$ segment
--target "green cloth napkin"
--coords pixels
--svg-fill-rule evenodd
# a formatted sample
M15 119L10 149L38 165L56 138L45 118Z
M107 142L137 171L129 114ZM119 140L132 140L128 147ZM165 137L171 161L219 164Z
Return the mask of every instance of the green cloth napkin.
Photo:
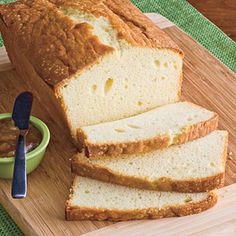
M230 68L236 73L236 43L232 40L194 8L185 0L131 0L141 11L146 12L155 12L159 13L164 16L171 21L176 25L187 33L193 38L205 47L214 55L226 65ZM22 234L18 228L3 208L0 205L0 236L17 236ZM0 0L0 3L12 2L14 0ZM0 46L4 45L3 44L2 39L0 39Z
M0 236L22 236L23 234L18 227L7 213L1 205L0 206Z

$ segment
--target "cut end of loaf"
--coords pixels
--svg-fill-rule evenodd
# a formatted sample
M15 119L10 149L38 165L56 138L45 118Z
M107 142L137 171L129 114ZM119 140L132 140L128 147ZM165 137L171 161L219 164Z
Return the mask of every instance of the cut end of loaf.
M74 77L64 87L60 88L59 94L66 109L68 120L71 126L73 135L75 135L78 127L101 123L102 122L112 121L124 118L141 113L162 105L175 102L179 100L180 92L180 87L182 72L182 60L179 55L169 50L145 49L128 47L121 53L115 52L103 58L100 63L96 64L79 75Z
M151 219L168 217L189 215L199 213L214 206L217 201L217 197L215 192L189 194L184 193L162 192L135 189L106 183L82 177L76 177L73 186L73 192L66 204L66 220L110 220L114 221L138 219Z
M66 85L59 87L58 94L64 104L73 137L78 127L116 120L138 114L164 104L175 102L179 100L182 77L182 65L183 55L177 47L176 49L155 46L138 44L132 43L127 38L119 37L121 34L121 29L114 26L118 15L116 14L108 18L99 13L96 16L88 11L84 12L79 9L64 7L61 12L68 17L76 24L88 24L91 28L91 34L97 38L101 44L111 47L115 50L105 55L94 64L88 67L77 75L74 75ZM122 27L127 27L126 22ZM149 38L150 42L155 40ZM148 23L153 26L151 22ZM109 10L113 9L109 7Z

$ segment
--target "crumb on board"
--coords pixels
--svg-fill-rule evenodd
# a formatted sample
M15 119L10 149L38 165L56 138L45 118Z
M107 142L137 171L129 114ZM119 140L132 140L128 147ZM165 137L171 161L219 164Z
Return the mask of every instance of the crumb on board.
M232 152L228 152L227 155L227 159L232 160L233 158L233 153Z

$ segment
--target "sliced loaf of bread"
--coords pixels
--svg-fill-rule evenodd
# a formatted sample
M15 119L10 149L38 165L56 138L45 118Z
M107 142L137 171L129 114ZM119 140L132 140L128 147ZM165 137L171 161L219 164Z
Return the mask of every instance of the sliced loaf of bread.
M76 129L79 127L123 118L143 112L164 104L178 101L181 93L182 75L183 53L164 31L160 29L128 0L82 0L78 1L72 0L63 1L41 0L34 1L30 0L19 0L13 3L0 5L0 29L9 57L20 75L27 77L40 78L52 87L61 104L70 127L73 138L76 134Z
M227 131L222 131L216 130L206 136L190 142L183 144L142 154L127 154L114 157L104 156L94 159L88 158L82 153L75 155L72 159L72 170L75 174L117 184L144 189L148 189L164 191L193 192L202 192L211 190L220 187L224 184L224 176L228 136Z
M66 203L65 210L67 220L111 220L113 221L152 218L159 218L177 216L182 216L199 213L214 206L217 201L217 196L215 192L193 193L185 193L163 192L137 189L103 182L84 177L77 176L74 181L69 199Z
M96 125L81 127L77 132L79 147L80 149L85 148L85 153L87 157L106 155L114 155L136 153L141 153L166 147L175 144L180 144L206 135L217 128L218 122L218 118L217 114L189 102L179 102L162 106L147 112L128 118L111 122L103 123Z

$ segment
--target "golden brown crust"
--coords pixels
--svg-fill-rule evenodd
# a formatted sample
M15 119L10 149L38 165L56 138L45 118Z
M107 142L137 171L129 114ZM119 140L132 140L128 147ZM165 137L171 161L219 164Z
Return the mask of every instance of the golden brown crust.
M183 56L183 53L173 41L159 28L147 17L136 7L128 0L84 0L79 2L76 0L58 0L56 5L66 9L70 8L73 9L77 9L82 12L91 13L98 17L102 16L109 19L109 20L118 33L118 37L121 39L124 39L131 44L135 46L145 47L162 48L166 48L174 50L179 53Z
M10 59L10 60L14 66L20 77L25 78L31 78L31 81L37 81L37 83L41 83L43 87L43 89L48 89L48 91L50 95L50 97L48 97L50 103L54 98L55 100L55 95L52 90L53 89L50 89L46 83L44 83L40 76L39 76L31 65L27 58L25 56L21 51L18 46L17 46L15 41L11 40L11 35L10 35L6 26L0 17L0 24L1 34L4 39L4 43L6 47L7 52ZM70 122L69 122L65 112L66 109L63 106L63 109L60 109L63 105L60 100L56 100L58 101L57 105L57 109L64 112L60 113L63 115L64 120L67 124L70 129ZM76 138L74 136L74 142L76 142Z
M94 143L90 143L86 135L82 129L77 129L77 138L79 145L80 151L82 147L84 147L86 156L91 158L92 157L96 158L96 156L110 155L114 156L124 154L143 153L155 150L164 148L169 146L170 137L168 135L160 136L145 140L141 140L132 142L120 143L108 143L104 144ZM200 123L185 127L181 134L176 137L173 144L181 144L204 136L208 134L216 129L218 125L218 115L215 113L213 117L206 121Z
M85 141L86 143L87 138L86 134L80 129L78 129L76 135L76 145L80 153L81 152L82 152L85 146L86 146Z
M214 112L214 116L210 119L206 121L198 123L198 124L190 126L187 126L183 131L183 133L178 136L174 142L176 144L180 144L185 143L189 141L197 139L205 136L216 129L217 129L218 125L219 116L215 113Z
M132 4L127 0L85 0L81 1L67 0L19 0L16 2L8 4L0 5L0 11L1 17L8 29L2 34L7 34L11 35L11 40L15 41L21 51L33 66L35 70L47 83L55 88L57 97L59 94L58 90L61 86L66 84L74 73L80 73L88 67L98 62L100 58L106 54L114 52L114 48L103 44L98 38L91 33L91 26L87 23L76 23L62 13L61 9L73 8L99 16L107 17L117 31L120 38L124 39L132 45L140 47L166 48L176 52L183 56L182 52L177 46L163 31L158 28Z
M81 129L77 129L77 139L79 144L79 148L84 147L86 156L91 158L94 157L106 155L114 156L122 154L142 153L146 152L167 147L169 142L169 136L160 136L145 140L131 142L123 143L118 143L98 144L94 144L89 142L86 138L86 136ZM85 139L82 138L84 137Z
M114 49L101 43L97 37L91 34L91 28L87 23L80 24L76 24L67 17L64 16L55 5L46 0L21 0L16 2L4 5L1 5L0 11L2 19L7 27L8 31L7 33L11 35L11 40L15 40L22 53L27 57L29 61L33 66L36 72L49 84L56 87L60 86L61 82L66 83L66 80L73 74L97 62L101 55L112 52Z
M175 205L177 206L167 206L162 209L153 208L133 210L126 210L98 209L92 208L78 207L70 206L70 200L67 201L65 207L65 214L66 220L96 220L103 221L101 220L121 221L139 219L155 219L169 217L190 215L199 213L208 209L212 207L216 204L217 200L217 196L215 192L209 192L207 198L201 201L192 203L187 203L181 206Z

